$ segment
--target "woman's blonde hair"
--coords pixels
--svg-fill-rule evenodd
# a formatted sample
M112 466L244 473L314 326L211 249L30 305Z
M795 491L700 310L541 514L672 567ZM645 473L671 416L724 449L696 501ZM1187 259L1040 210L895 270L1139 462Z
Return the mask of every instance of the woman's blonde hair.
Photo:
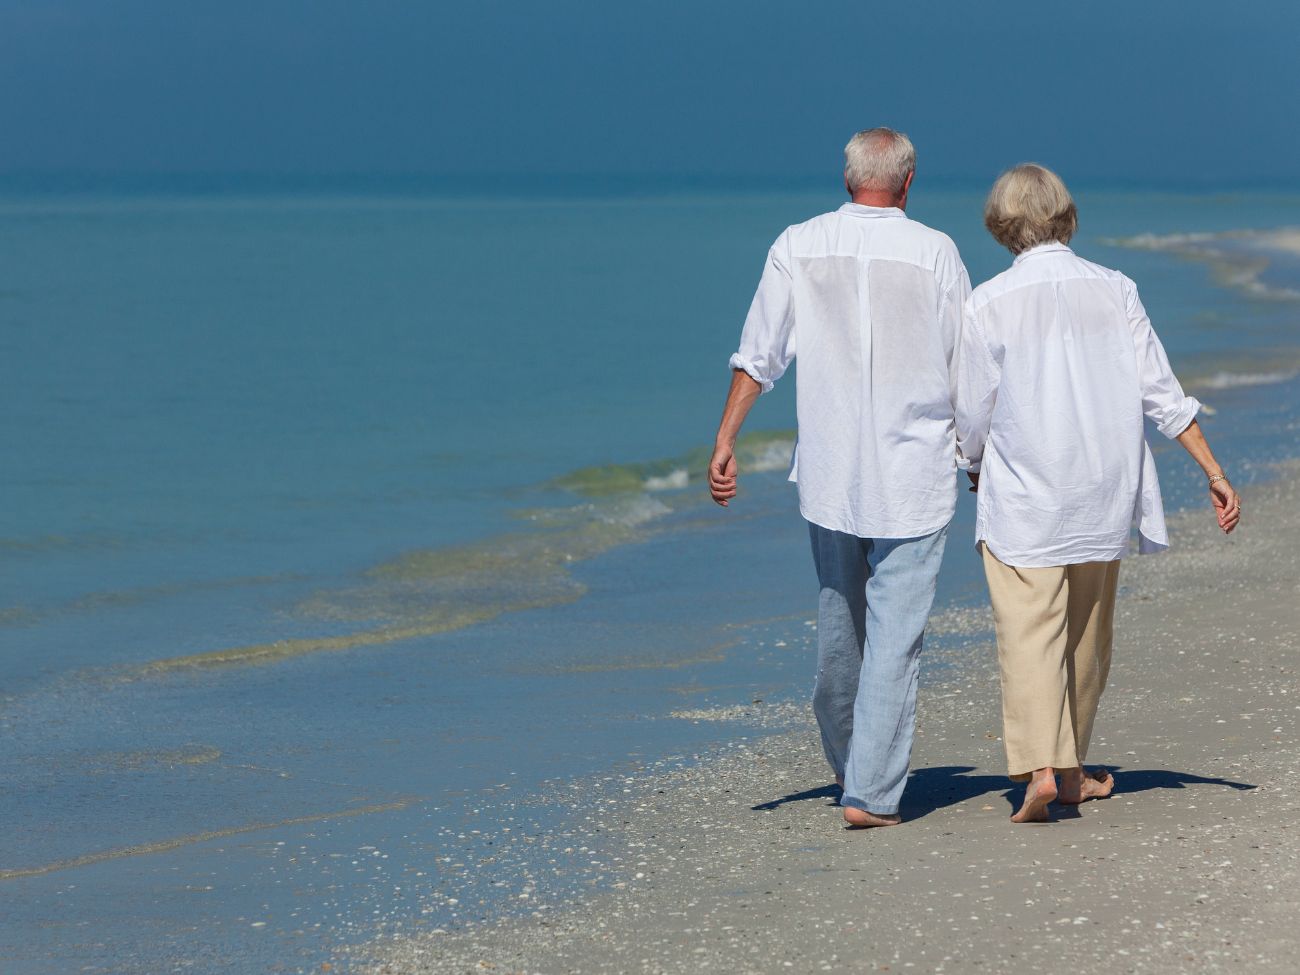
M1015 166L1003 173L994 184L987 199L984 212L984 225L998 242L1016 255L1039 244L1053 242L1068 243L1077 230L1077 208L1065 184L1054 172L1038 164L1026 163Z

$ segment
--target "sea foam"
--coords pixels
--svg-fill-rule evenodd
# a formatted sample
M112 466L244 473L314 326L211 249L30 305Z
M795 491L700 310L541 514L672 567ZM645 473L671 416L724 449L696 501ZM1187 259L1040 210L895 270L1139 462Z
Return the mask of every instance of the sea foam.
M1194 385L1200 388L1215 390L1224 390L1233 388L1277 384L1288 381L1296 376L1297 372L1252 372L1234 373L1222 371L1203 379L1197 380Z
M690 481L689 472L684 468L677 468L666 475L660 476L649 476L644 483L644 488L648 491L678 490L687 487Z
M684 490L703 478L711 457L711 449L698 448L680 456L658 460L590 466L572 471L552 481L549 486L593 498L651 492L659 493ZM795 440L793 431L757 431L741 435L735 446L736 462L742 474L786 469L790 463Z
M1300 301L1300 289L1264 281L1262 276L1280 256L1284 261L1293 261L1300 252L1300 231L1291 227L1269 230L1236 230L1213 233L1193 232L1163 234L1143 233L1121 238L1105 238L1102 242L1112 246L1168 253L1208 264L1219 282L1250 297L1265 300Z

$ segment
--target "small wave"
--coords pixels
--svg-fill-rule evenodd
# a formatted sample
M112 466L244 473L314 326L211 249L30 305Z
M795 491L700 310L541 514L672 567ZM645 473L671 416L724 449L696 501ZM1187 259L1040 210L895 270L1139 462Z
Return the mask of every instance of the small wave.
M647 495L643 495L617 504L604 507L594 512L597 518L607 523L629 527L641 526L671 513L672 509L656 499Z
M598 497L621 494L660 493L687 489L695 482L690 472L699 472L701 482L711 456L710 449L700 448L678 457L651 461L613 464L585 467L561 476L552 482L550 486L590 497ZM789 466L795 440L793 431L756 431L738 437L735 449L736 460L743 473L782 470Z
M689 472L684 468L679 468L666 475L660 476L652 476L646 479L643 487L648 491L655 491L676 490L686 488L690 483Z
M751 451L748 457L744 459L745 470L750 472L761 471L784 471L790 467L794 443L794 439L782 439L769 442L758 449Z
M1288 381L1296 377L1297 372L1277 372L1235 373L1221 371L1191 384L1198 388L1217 390L1224 390L1234 388L1276 384Z
M586 585L572 574L573 566L621 545L647 537L647 525L672 510L656 499L644 494L628 498L606 499L553 512L551 518L536 517L537 529L497 536L467 545L417 550L371 568L351 586L322 590L299 604L292 615L333 633L221 648L152 661L119 671L122 680L161 676L178 671L267 664L305 655L354 650L422 638L486 622L507 613L555 606L574 601L586 593Z
M459 546L415 550L369 569L351 585L319 591L294 607L292 615L328 632L317 635L220 648L150 662L120 671L124 680L197 669L268 664L303 655L347 651L426 637L486 622L507 613L561 605L583 597L587 586L571 572L575 566L619 546L644 540L660 529L653 524L692 505L707 504L707 495L672 494L692 486L691 469L705 470L710 454L701 449L677 460L583 468L548 484L587 496L579 503L515 512L528 528ZM744 471L784 469L793 446L793 434L758 432L739 439L735 454Z
M1220 235L1206 232L1194 233L1174 233L1161 235L1148 232L1120 238L1103 238L1103 243L1113 246L1119 246L1134 249L1165 251L1177 251L1204 245L1215 241Z
M1202 232L1159 234L1143 233L1121 238L1104 238L1103 243L1113 246L1167 253L1208 264L1218 284L1240 291L1252 298L1274 301L1300 301L1300 289L1265 282L1261 276L1271 267L1274 258L1280 255L1286 260L1293 260L1300 252L1300 230L1283 228L1271 230L1237 230L1214 233Z
M574 532L591 523L626 528L638 527L672 513L676 509L652 494L642 493L634 495L600 498L581 504L569 506L523 509L515 513L517 517L536 526L553 530L566 529Z

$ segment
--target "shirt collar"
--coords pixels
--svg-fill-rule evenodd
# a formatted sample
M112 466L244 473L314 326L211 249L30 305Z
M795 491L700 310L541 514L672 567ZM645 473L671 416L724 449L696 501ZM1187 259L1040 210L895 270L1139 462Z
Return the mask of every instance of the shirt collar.
M839 208L838 212L863 217L899 217L906 218L904 211L896 207L880 208L849 202L844 204Z
M1019 264L1026 258L1043 254L1064 252L1065 253L1072 253L1071 249L1066 245L1056 241L1040 244L1021 252L1013 261L1013 266Z

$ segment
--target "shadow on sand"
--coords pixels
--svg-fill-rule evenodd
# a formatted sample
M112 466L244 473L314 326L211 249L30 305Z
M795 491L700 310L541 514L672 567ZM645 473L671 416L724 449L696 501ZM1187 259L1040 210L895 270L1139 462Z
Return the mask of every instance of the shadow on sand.
M940 766L917 769L910 777L900 811L904 820L915 820L939 809L998 793L1014 812L1023 797L1023 785L1010 783L1004 775L971 774L976 768L968 766ZM1115 795L1128 795L1160 789L1182 789L1192 785L1220 786L1237 790L1255 789L1256 785L1219 778L1161 769L1127 770L1117 766L1097 766L1115 775ZM753 811L769 811L789 803L813 800L827 800L824 805L837 806L841 792L838 786L830 784L777 798L751 807ZM1059 807L1058 818L1070 818L1078 813L1072 807Z

